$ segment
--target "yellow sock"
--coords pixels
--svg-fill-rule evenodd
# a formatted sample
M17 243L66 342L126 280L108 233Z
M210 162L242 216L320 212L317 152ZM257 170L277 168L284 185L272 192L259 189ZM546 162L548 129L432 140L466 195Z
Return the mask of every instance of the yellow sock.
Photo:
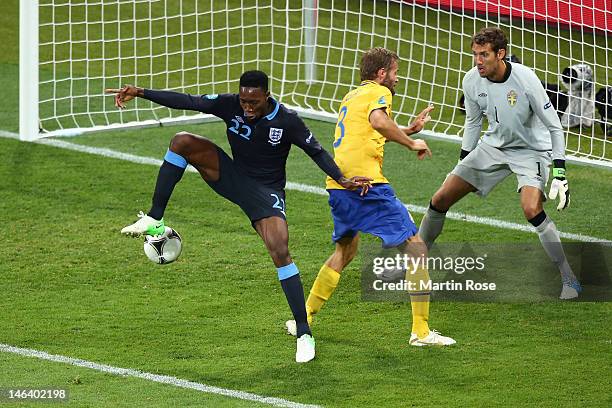
M312 321L312 316L320 311L325 303L331 296L336 288L340 278L340 273L324 264L321 268L310 291L306 304L307 316L310 324Z
M407 270L406 279L409 282L414 282L415 290L411 290L410 294L412 314L412 332L416 334L419 338L423 338L428 335L430 330L428 324L429 313L430 295L427 291L420 290L421 281L426 282L429 280L429 275L427 269L423 268L418 268L414 275Z

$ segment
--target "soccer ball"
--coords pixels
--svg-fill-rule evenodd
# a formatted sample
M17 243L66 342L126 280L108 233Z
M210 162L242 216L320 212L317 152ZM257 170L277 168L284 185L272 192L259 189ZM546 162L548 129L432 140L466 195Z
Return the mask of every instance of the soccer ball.
M146 235L144 239L144 251L149 260L158 264L167 264L175 261L181 253L182 249L182 240L179 234L173 229L166 226L164 235L154 236Z

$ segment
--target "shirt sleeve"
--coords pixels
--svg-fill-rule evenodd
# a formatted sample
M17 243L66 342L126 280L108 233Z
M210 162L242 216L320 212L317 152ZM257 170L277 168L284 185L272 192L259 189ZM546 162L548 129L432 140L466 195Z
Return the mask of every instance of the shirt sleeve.
M526 92L532 110L547 128L550 133L552 148L553 159L565 160L565 140L563 130L558 116L541 82L535 74L532 72L526 80Z
M368 107L367 116L369 116L373 110L380 109L384 109L388 116L391 116L392 96L391 92L385 87L380 87L382 88L380 94L373 98Z
M324 150L312 133L299 116L295 115L293 118L293 125L291 128L291 142L302 149L311 157Z
M204 113L212 114L221 118L223 113L229 110L228 108L232 103L236 95L228 94L224 94L220 95L214 94L196 96L188 94L169 91L144 89L144 98L161 105L174 109L198 111Z
M465 98L465 105L466 115L464 131L462 142L462 149L469 152L475 148L478 142L482 128L483 115L479 105L473 97L471 93L471 88L469 82L469 76L465 75L463 83L463 90Z
M291 129L291 137L292 143L296 145L306 152L317 165L329 176L336 181L340 179L343 175L341 171L331 156L320 144L299 116L295 115L294 118L294 125Z

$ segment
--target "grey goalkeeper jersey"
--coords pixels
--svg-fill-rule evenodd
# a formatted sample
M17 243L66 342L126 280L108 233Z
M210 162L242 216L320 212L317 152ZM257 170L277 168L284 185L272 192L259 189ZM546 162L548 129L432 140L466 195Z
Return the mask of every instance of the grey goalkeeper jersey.
M488 127L482 138L482 142L494 147L502 148L511 147L523 147L539 151L552 151L553 159L565 159L565 141L560 121L540 81L533 71L520 64L506 62L508 68L502 81L494 82L486 78L481 78L476 67L467 72L463 80L463 89L465 97L466 118L462 149L470 151L476 147L479 139L484 115L488 118Z

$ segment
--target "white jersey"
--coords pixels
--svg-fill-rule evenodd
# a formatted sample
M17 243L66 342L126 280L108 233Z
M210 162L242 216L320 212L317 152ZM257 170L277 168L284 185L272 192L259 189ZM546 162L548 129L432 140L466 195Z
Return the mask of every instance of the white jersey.
M506 62L507 68L503 81L496 82L480 77L476 67L467 72L463 80L463 89L465 97L466 118L462 149L470 151L476 147L479 139L484 115L486 115L489 125L482 138L482 142L497 148L522 147L538 151L552 151L553 159L564 159L565 145L563 130L559 119L540 81L533 71L520 64Z

